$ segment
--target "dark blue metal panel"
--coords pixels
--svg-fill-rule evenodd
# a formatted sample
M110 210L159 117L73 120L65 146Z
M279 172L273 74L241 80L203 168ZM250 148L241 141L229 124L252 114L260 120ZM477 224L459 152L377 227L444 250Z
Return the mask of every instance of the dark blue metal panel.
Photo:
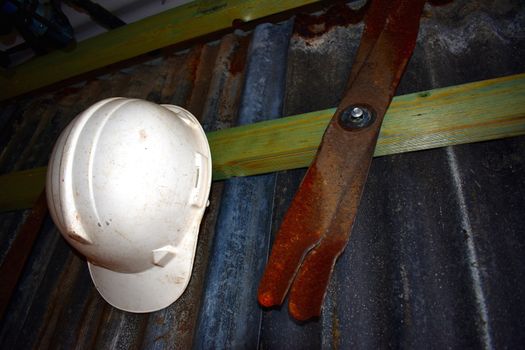
M45 311L41 312L41 308L47 309L47 303L50 290L42 290L41 287L46 281L53 284L53 288L56 288L56 282L63 266L71 252L69 246L63 241L59 237L49 217L44 228L35 243L34 249L26 264L23 275L21 277L18 284L18 290L8 308L3 322L3 326L0 332L0 347L8 349L11 348L16 348L17 343L35 339L26 333L32 330L23 327L26 322L30 323L36 321L37 318L42 317Z
M464 258L464 235L456 215L458 204L450 195L453 187L448 168L442 166L447 160L444 150L434 150L428 152L381 158L374 161L350 244L338 263L335 275L334 286L329 296L330 306L322 316L328 319L335 319L340 333L345 335L337 339L329 337L331 343L336 342L342 347L382 348L386 347L425 348L430 340L438 348L478 348L482 344L478 327L477 311L469 285L464 283L470 279L468 262Z
M210 258L202 305L196 332L195 347L200 349L221 348L256 348L258 343L261 311L256 301L257 285L267 258L269 243L269 229L271 225L273 195L275 184L275 174L244 178L237 178L226 181L217 224L212 252ZM239 114L239 124L248 124L267 119L277 118L282 115L287 52L292 22L276 25L264 24L258 26L254 31L249 53L245 84L243 91Z
M487 333L486 340L492 344L494 348L519 348L525 344L525 333L522 328L525 321L525 271L524 264L525 242L525 141L523 137L515 139L455 147L453 163L457 165L455 172L457 191L462 195L461 213L469 263L477 274L471 281L475 293L479 295L476 299L486 323L480 325Z

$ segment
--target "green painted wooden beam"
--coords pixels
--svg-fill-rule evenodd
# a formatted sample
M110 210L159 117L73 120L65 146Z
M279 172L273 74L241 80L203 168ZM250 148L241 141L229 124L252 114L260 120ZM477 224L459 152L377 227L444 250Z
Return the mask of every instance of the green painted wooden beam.
M110 31L79 43L72 52L56 51L0 73L0 100L4 100L90 71L158 49L222 30L231 28L233 21L237 19L247 22L316 2L320 0L198 0Z
M374 156L379 156L521 135L525 134L525 74L512 76L432 90L395 97L385 117ZM335 109L319 111L220 131L208 135L212 151L214 178L221 179L233 176L243 176L308 166L313 158L325 129Z
M389 108L380 133L375 156L380 156L521 135L525 135L525 73L506 77L405 95L396 97ZM208 137L212 152L214 181L236 176L245 176L296 168L307 167L315 154L325 128L335 109L320 111L208 133ZM0 212L30 207L44 187L45 167L0 176Z

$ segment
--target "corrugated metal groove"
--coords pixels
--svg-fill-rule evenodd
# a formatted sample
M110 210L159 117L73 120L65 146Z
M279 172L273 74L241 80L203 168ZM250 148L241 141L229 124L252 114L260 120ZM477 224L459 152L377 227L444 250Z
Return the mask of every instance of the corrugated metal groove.
M374 159L350 243L336 266L320 318L304 324L295 323L288 315L286 307L264 311L256 303L255 293L271 241L304 174L303 169L213 183L208 210L202 223L192 277L188 288L179 301L164 310L149 314L131 314L114 309L103 300L93 286L84 260L69 248L48 217L31 252L4 319L0 321L0 348L119 349L258 348L262 349L363 348L520 348L525 341L522 325L525 320L525 266L522 255L525 248L525 137L383 157ZM0 173L46 165L54 140L72 118L94 102L110 96L126 96L179 105L193 112L208 131L270 118L303 113L335 106L343 92L363 25L341 15L336 24L323 14L320 18L301 17L294 23L260 24L253 33L234 32L215 42L198 44L182 52L166 53L162 57L30 99L25 98L0 106ZM415 52L397 94L401 94L523 72L525 52L525 4L517 0L502 2L457 0L443 7L427 7ZM28 212L0 213L0 260L2 262Z
M470 219L467 208L463 186L458 163L453 147L446 147L447 158L450 168L451 176L455 188L463 232L465 236L466 256L470 274L474 298L477 305L478 317L478 327L482 341L482 345L484 349L493 349L493 345L488 314L485 293L481 282L480 265L473 237L473 232Z
M258 328L249 327L250 324L259 324L260 313L250 301L256 297L253 280L254 272L250 270L259 259L259 266L264 261L265 249L265 222L269 222L268 197L272 192L273 175L265 175L249 179L238 178L226 182L212 252L208 269L204 295L196 335L195 348L252 347L257 344ZM281 61L285 59L288 32L290 27L289 23L274 27L262 25L255 30L249 50L249 60L239 109L239 124L246 124L265 117L276 117L280 115L284 79L284 71ZM225 286L247 284L251 287L244 289L230 289ZM218 325L223 323L232 325L227 329L223 329ZM266 39L270 34L274 39L273 44ZM252 203L253 207L247 207L243 202ZM266 94L260 92L265 90L271 90ZM243 310L236 314L235 309ZM274 60L268 60L271 55Z

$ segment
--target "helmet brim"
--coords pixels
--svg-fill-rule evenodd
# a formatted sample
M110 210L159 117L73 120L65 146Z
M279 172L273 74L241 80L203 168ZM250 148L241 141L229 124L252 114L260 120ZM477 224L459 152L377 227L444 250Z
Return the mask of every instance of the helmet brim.
M180 277L180 273L181 267L171 263L163 267L155 266L145 271L137 273L123 273L112 271L102 267L94 265L88 262L88 267L93 281L96 288L102 296L108 303L117 308L125 311L137 313L146 313L160 310L170 305L179 298L184 291L189 281L191 273L191 265L189 267L190 273L185 277ZM192 264L192 261L187 261L188 264Z

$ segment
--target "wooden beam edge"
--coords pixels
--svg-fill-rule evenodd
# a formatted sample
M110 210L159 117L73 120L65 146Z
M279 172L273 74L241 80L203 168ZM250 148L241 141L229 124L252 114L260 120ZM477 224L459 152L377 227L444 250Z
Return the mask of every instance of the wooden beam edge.
M381 156L515 136L525 135L525 74L510 76L399 96L394 99L385 117L374 156ZM246 176L296 168L307 167L315 154L325 128L336 109L319 111L207 133L212 152L213 164L213 180L221 180L236 176ZM46 167L42 167L0 176L0 212L28 208L32 205L44 186Z
M58 50L41 57L35 58L16 67L0 72L0 101L26 93L49 85L70 78L158 49L231 28L234 20L248 22L318 2L320 0L284 0L276 1L242 0L216 1L203 0L192 2L107 32L79 43L75 49L69 52Z

